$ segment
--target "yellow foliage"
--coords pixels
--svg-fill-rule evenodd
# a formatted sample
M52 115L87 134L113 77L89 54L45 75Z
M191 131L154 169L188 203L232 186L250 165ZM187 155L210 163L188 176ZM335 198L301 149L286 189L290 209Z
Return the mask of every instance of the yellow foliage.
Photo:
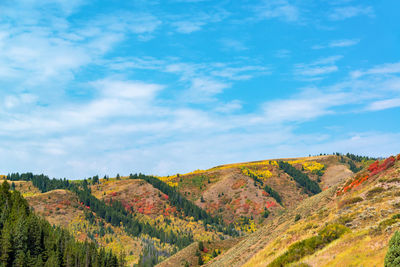
M315 171L319 171L325 168L326 167L322 164L318 162L314 161L299 160L295 160L293 161L289 161L287 162L293 165L294 164L302 164L302 165L304 169L312 172Z
M247 219L243 217L240 217L234 224L236 230L248 233L252 233L256 231L257 229L257 227L253 219Z
M212 259L212 255L211 255L207 253L208 254L203 255L202 258L204 264L211 260Z
M256 166L270 165L271 166L279 166L276 160L266 160L264 161L255 162L245 163L241 163L225 165L220 166L209 169L212 170L220 170L232 168L240 168Z
M252 177L250 176L255 176L262 179L262 180L266 180L268 178L272 177L272 173L266 168L259 170L255 170L244 167L244 168L241 169L242 173L246 175Z

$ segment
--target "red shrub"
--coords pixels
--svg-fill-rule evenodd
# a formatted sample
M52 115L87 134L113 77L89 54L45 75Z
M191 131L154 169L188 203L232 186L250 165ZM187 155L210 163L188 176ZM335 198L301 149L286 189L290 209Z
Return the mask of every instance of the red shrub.
M169 198L168 195L164 195L166 194L162 195L162 197L166 200L170 199Z
M371 172L371 176L375 175L393 166L395 162L395 158L392 156L388 158L383 162L383 163L379 165L379 161L377 161L370 165L371 166L367 169Z
M113 197L117 196L117 193L115 192L111 192L111 196L113 196Z
M266 208L274 207L278 205L276 203L272 201L268 201L267 203L266 201Z
M138 211L139 213L143 213L144 211L144 209L143 208L139 208Z
M368 169L371 173L372 172L376 170L379 166L379 162L378 160L376 161L369 166Z
M400 154L397 155L397 160L400 161Z

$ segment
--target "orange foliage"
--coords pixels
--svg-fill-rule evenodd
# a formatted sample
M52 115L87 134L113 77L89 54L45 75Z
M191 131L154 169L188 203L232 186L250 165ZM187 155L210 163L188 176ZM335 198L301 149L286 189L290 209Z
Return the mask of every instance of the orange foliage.
M396 159L392 156L386 159L381 165L378 159L368 167L368 171L371 173L363 176L354 180L348 185L346 186L342 189L337 191L336 194L339 195L343 194L352 189L357 187L369 178L393 166L395 162Z
M267 202L266 203L266 208L274 207L278 205L273 201L269 201Z

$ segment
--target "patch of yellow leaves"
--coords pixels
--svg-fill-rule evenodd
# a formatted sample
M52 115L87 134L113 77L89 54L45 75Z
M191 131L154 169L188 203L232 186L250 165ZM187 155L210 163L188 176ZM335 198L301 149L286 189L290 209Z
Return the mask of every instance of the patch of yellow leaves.
M326 167L322 164L318 162L314 161L299 160L295 160L293 161L289 161L287 162L293 165L294 164L302 164L303 168L311 172L315 171L319 171L325 168Z

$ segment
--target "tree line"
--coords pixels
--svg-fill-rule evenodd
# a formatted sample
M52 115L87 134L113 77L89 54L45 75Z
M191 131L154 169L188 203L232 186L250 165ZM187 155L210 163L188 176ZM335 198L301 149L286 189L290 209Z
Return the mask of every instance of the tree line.
M179 193L175 188L170 186L166 183L155 177L145 175L140 173L138 174L130 174L129 179L140 179L144 180L168 196L168 199L171 204L177 208L177 211L183 212L187 217L193 217L197 221L202 220L205 226L208 224L213 226L218 231L231 236L237 236L238 232L235 230L233 225L225 226L223 220L221 216L212 216L204 210L199 207Z
M115 267L124 266L124 260L121 260L110 251L103 248L99 249L94 243L84 242L85 243L77 242L68 231L59 227L53 227L45 220L37 216L30 210L26 200L21 195L18 191L10 191L10 186L5 180L0 188L0 266L33 266L44 267L63 266L72 266Z
M267 193L273 198L280 204L282 204L282 200L278 192L276 191L271 187L267 185L264 186L264 184L263 180L261 179L255 174L249 171L247 171L246 174L248 176L254 180L254 185L260 184L260 185L265 187L263 188L266 193ZM247 169L245 166L244 169Z
M302 172L294 167L289 163L283 161L279 161L278 164L280 169L282 170L289 175L301 186L302 186L309 195L313 195L321 192L322 191L317 182L314 181L309 178L307 174Z
M130 235L136 237L140 236L140 234L146 234L152 237L156 237L162 242L176 245L180 249L192 243L193 239L192 235L183 233L176 234L171 231L165 232L165 231L147 223L145 223L139 220L126 210L122 203L116 200L113 200L108 204L92 195L86 179L80 182L74 182L72 183L65 179L51 179L45 175L34 175L31 173L18 174L20 173L14 173L7 175L7 179L14 181L21 180L28 181L32 181L33 185L37 187L42 192L47 192L56 189L66 189L76 193L80 202L87 206L101 218L115 226L120 226L122 223L126 232Z

